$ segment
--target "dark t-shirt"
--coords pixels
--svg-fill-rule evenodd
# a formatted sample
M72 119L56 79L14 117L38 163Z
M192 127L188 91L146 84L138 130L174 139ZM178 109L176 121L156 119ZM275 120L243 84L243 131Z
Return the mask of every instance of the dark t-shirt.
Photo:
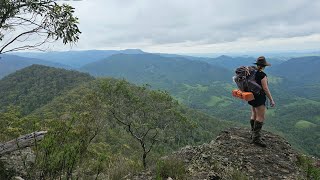
M255 77L256 82L261 86L262 86L261 80L265 77L267 76L264 72L260 71L257 71Z
M261 105L265 105L266 101L266 96L263 90L262 91L259 95L254 94L255 99L251 101L248 102L251 106L256 107L260 106ZM265 77L267 76L264 72L260 71L257 71L255 77L256 82L260 85L262 86L261 80Z

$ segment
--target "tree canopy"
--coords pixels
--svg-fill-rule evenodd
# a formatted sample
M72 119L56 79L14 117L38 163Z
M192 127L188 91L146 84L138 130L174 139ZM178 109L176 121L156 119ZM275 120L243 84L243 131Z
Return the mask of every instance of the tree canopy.
M62 40L63 44L74 43L79 39L80 31L78 27L78 18L74 16L74 9L72 6L65 4L59 4L53 0L1 0L0 5L0 54L8 52L29 49L38 49L46 43Z

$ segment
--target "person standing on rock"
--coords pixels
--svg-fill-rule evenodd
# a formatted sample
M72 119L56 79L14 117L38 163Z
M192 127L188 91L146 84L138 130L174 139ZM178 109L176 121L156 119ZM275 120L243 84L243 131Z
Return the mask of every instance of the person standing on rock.
M254 95L254 100L248 102L251 106L251 116L250 125L251 123L252 137L251 135L252 140L251 143L253 143L257 145L262 147L266 147L266 146L265 142L261 139L261 130L265 119L266 105L266 100L267 96L270 101L270 106L272 107L276 106L269 89L268 84L267 75L263 72L266 66L271 66L271 64L267 62L264 56L260 56L256 61L257 70L255 77L255 81L262 87L262 92L258 95Z

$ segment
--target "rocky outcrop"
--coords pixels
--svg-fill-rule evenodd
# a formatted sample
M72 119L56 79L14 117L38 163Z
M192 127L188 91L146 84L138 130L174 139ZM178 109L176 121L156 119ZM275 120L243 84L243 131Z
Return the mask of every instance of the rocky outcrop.
M0 143L0 179L7 179L12 176L19 175L12 179L23 179L18 176L27 176L29 167L34 163L35 159L35 155L30 147L33 146L43 139L47 131L40 131L24 135L10 141L4 143Z
M35 132L21 136L17 138L10 141L4 143L0 143L0 157L5 154L7 154L15 151L21 149L35 145L37 142L42 140L47 132L48 131L38 131L40 132Z
M4 166L2 167L6 172L10 172L12 173L7 175L10 177L13 175L16 176L20 176L24 177L27 176L28 172L27 171L32 164L34 163L35 159L35 155L31 148L30 147L26 147L28 148L21 149L2 156L0 157L0 161L2 162ZM18 178L20 177L15 177Z
M294 150L288 142L284 138L266 131L263 131L263 138L267 144L267 148L260 147L250 143L250 130L243 128L232 128L222 131L218 137L210 143L199 146L187 146L169 156L165 157L167 159L180 159L185 163L187 174L186 179L210 179L214 180L219 179L298 179L307 179L304 173L297 164L298 158L300 154ZM151 177L147 174L139 174L140 178L149 179L154 179L155 176Z
M287 141L281 137L265 131L263 132L265 141L268 147L264 148L250 144L250 134L248 129L238 128L232 128L222 132L216 139L210 143L195 147L186 147L173 154L186 161L188 173L193 177L189 179L225 179L232 178L232 175L242 175L254 179L299 179L303 177L303 174L297 165L297 158L299 154L295 151Z

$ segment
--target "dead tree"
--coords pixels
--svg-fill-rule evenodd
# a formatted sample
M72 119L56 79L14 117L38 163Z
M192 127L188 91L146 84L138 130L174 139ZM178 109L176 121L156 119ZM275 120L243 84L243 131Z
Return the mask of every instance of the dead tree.
M4 143L0 143L0 156L17 150L22 149L26 147L34 146L37 142L42 140L47 132L48 131L38 131L40 132L35 132L21 136L17 138L10 141Z

